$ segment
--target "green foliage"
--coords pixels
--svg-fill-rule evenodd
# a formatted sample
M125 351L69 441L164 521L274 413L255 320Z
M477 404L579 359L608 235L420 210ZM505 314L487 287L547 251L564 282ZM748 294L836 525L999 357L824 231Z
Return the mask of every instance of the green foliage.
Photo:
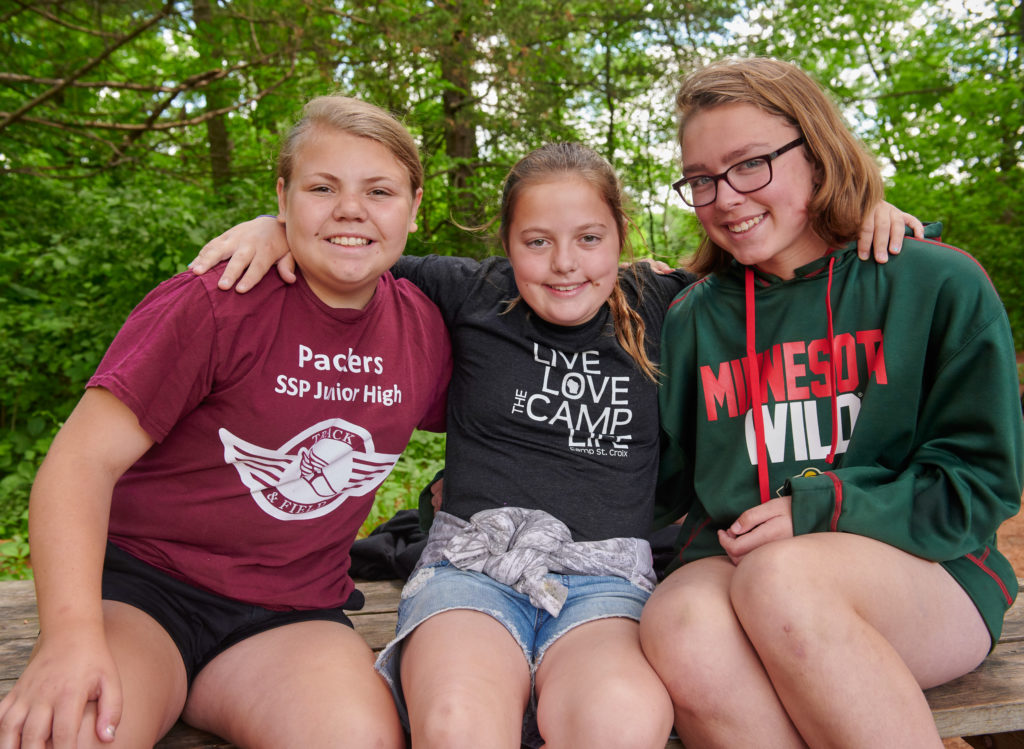
M29 563L29 547L26 536L20 535L15 535L10 540L0 541L0 580L32 579L32 573Z
M157 174L121 172L88 181L64 181L9 174L0 183L0 304L0 542L0 574L22 574L27 528L27 502L31 483L54 434L70 412L116 331L136 303L159 282L182 269L206 239L220 232L221 228L256 213L261 202L253 197L260 192L245 183L221 194L222 200L213 204L203 190Z
M138 172L90 182L66 182L11 175L0 185L0 222L4 248L2 263L4 281L0 287L0 428L15 429L41 420L52 428L64 419L81 393L81 389L127 314L153 286L183 268L205 239L216 234L222 226L256 212L255 189L238 189L233 205L211 205L201 190L155 175Z
M419 494L431 481L444 464L444 435L415 430L408 446L399 459L392 473L379 488L369 515L358 535L363 538L379 525L389 519L400 510L418 507Z
M943 222L943 240L969 251L986 267L1008 310L1018 348L1024 348L1024 260L1019 248L1024 219L1019 196L1024 183L1024 66L1021 35L1024 6L1004 0L978 3L862 0L833 4L778 0L766 2L750 15L756 31L746 50L791 59L815 75L833 93L866 142L880 156L888 176L887 200L924 219Z
M68 0L60 3L0 5L0 504L1 569L23 569L27 493L42 456L124 318L149 289L184 266L202 244L239 220L274 210L273 163L279 139L309 97L338 90L384 106L402 117L420 144L427 176L418 232L410 237L407 252L484 256L495 247L459 227L483 224L496 215L503 177L518 158L545 141L584 140L613 161L634 201L636 253L679 263L695 250L700 234L693 212L683 209L667 185L679 175L671 103L677 79L700 61L731 53L776 55L799 63L832 91L863 137L885 162L889 200L925 219L942 220L945 240L967 249L984 263L1007 306L1020 348L1024 348L1024 256L1019 252L1024 184L1024 76L1021 53L1022 5L1009 1L846 0L840 3L764 0L682 3L665 0L435 0L396 0L383 4L362 0L208 0L107 2ZM418 434L378 496L368 527L411 504L440 461L441 439Z

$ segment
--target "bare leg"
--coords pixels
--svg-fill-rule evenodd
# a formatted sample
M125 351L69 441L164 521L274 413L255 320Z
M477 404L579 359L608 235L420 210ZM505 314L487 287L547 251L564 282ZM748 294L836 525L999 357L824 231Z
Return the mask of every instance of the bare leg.
M672 710L671 701L661 681L646 660L640 647L638 623L625 618L608 618L582 624L563 635L545 653L537 672L538 724L548 749L581 748L663 749L671 728Z
M941 747L941 742L921 689L944 682L976 668L989 650L990 638L979 613L959 585L940 565L914 557L886 544L856 534L811 534L768 544L747 556L737 568L730 591L733 606L795 724L811 746L862 747L868 746Z
M726 557L714 557L693 562L676 571L657 587L644 609L640 627L641 640L645 654L667 687L674 705L676 729L687 746L735 748L755 745L766 749L801 747L803 742L785 711L757 655L736 618L728 594L736 569Z
M108 644L117 665L123 692L124 706L113 744L99 742L95 732L96 702L87 705L78 739L78 747L129 747L152 746L177 722L186 698L186 675L179 651L167 632L152 618L137 608L119 602L103 601L104 622Z
M404 695L409 711L412 739L415 749L500 748L520 749L523 716L530 694L530 671L522 649L504 626L488 615L470 610L453 610L434 615L418 626L403 644L400 668Z
M190 724L209 731L248 749L260 748L345 746L397 749L404 746L404 737L389 689L373 668L373 654L363 639L350 628L336 622L308 621L274 628L240 642L217 656L196 677L182 717Z

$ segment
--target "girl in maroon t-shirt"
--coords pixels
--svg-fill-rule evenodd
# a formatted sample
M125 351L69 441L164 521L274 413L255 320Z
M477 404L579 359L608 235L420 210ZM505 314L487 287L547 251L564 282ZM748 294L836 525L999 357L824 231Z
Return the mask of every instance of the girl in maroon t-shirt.
M279 212L303 279L296 286L267 284L258 296L227 295L193 274L182 274L156 288L132 314L76 408L55 438L32 489L30 527L40 623L39 644L23 675L0 704L0 735L22 746L114 744L132 747L153 746L179 718L245 747L404 746L404 737L391 696L373 668L373 655L341 609L362 605L348 578L348 549L373 500L373 493L417 427L442 429L451 350L439 312L418 290L388 273L414 227L424 179L416 145L404 127L384 111L354 99L331 95L312 100L281 150L277 188Z

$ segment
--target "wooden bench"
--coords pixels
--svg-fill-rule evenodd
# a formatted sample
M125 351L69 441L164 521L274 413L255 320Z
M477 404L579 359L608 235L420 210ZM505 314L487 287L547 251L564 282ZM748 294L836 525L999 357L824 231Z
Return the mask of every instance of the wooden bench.
M945 685L929 690L926 694L941 736L945 738L962 737L973 747L995 747L999 749L1024 749L1024 603L1021 596L1008 615L1000 642L983 664L975 671ZM38 632L38 622L32 581L0 582L0 697L9 691L26 663ZM357 629L375 650L381 649L393 635L401 584L396 581L359 583L366 598L365 608L351 617ZM201 749L228 748L233 746L213 736L178 723L158 745L162 749ZM669 741L667 748L682 749L679 741Z

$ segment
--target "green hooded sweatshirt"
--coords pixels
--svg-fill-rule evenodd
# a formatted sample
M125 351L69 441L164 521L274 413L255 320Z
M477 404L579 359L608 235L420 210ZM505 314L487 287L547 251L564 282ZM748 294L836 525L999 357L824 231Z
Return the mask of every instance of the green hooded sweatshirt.
M706 277L681 292L672 304L663 327L660 406L664 434L659 491L660 520L667 523L687 512L679 537L677 564L723 553L715 531L729 527L743 511L774 496L792 495L794 533L847 532L874 538L925 559L941 562L975 601L995 641L1018 589L1014 571L995 545L998 525L1019 511L1024 473L1024 436L1013 342L1005 310L983 268L965 252L936 241L906 239L902 253L883 264L858 260L853 243L797 270L794 278L786 281L733 263L727 271ZM931 224L927 235L936 236L942 225Z

